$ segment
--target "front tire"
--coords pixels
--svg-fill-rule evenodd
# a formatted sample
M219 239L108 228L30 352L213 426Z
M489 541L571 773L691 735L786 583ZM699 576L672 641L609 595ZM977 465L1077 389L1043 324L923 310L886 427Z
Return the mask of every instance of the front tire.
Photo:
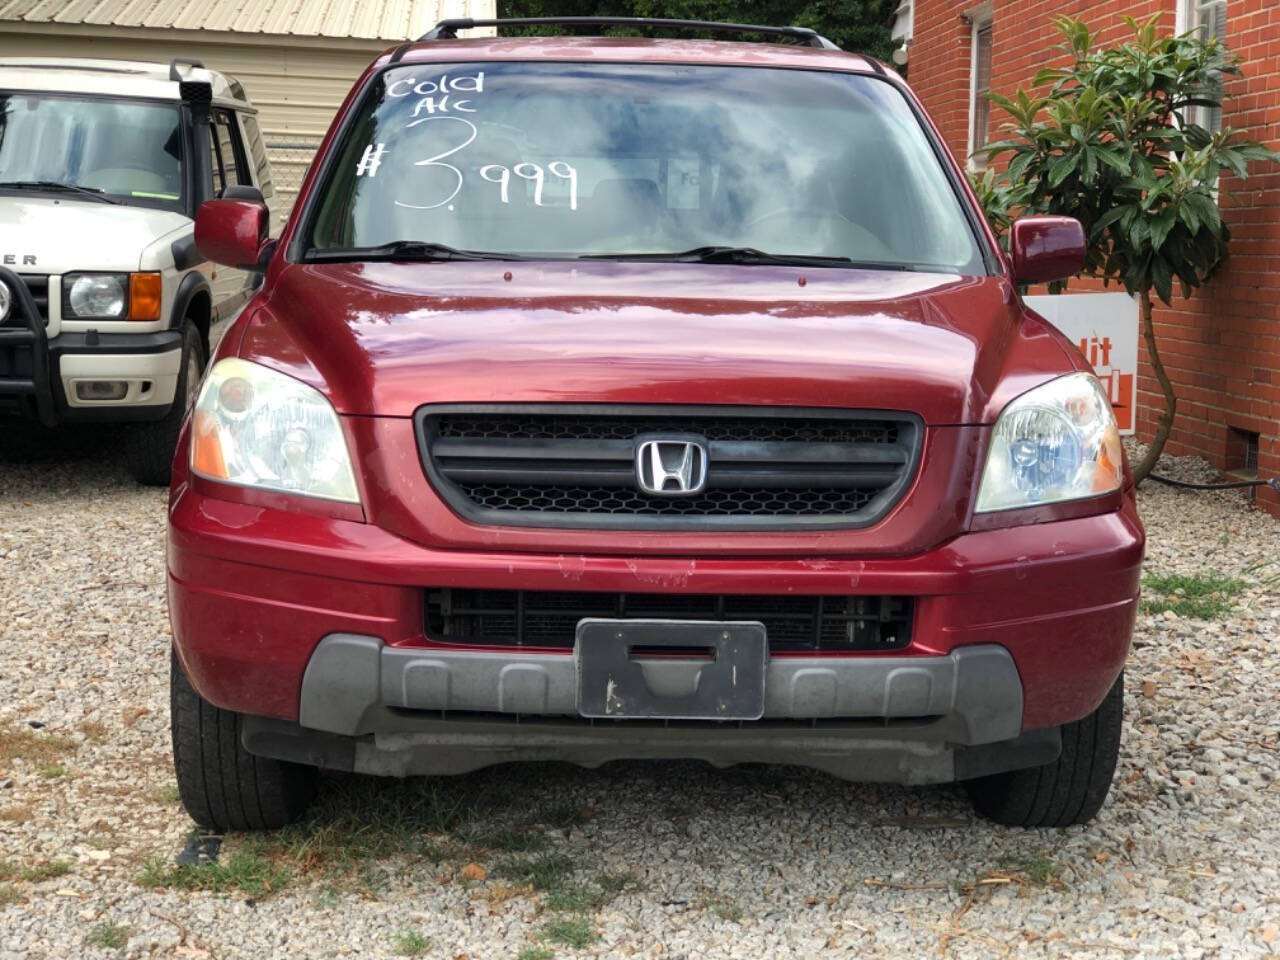
M171 730L175 770L181 802L194 821L203 828L219 832L278 829L298 819L315 795L317 776L316 768L252 755L241 745L241 715L215 707L198 695L180 666L176 653L171 653Z
M1046 765L987 776L968 781L965 785L978 812L983 816L1000 824L1023 827L1064 827L1089 822L1099 812L1109 792L1118 758L1123 716L1123 677L1121 673L1099 707L1084 719L1062 726L1062 751L1057 759Z
M130 473L140 483L151 486L167 486L170 482L172 463L182 422L188 408L192 404L204 370L206 359L202 339L193 322L188 319L183 323L183 341L182 364L172 405L163 418L157 421L133 425L127 430L125 448Z

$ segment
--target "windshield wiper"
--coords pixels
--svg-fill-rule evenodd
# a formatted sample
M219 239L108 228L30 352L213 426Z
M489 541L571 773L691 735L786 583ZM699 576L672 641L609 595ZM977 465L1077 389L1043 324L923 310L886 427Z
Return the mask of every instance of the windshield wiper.
M916 268L909 264L871 261L856 261L848 257L771 253L754 248L723 245L706 245L679 252L627 254L629 253L583 255L580 259L612 260L633 262L719 263L745 265L786 265L857 268L883 270L911 271Z
M516 254L458 249L444 244L420 241L398 240L375 246L340 248L314 248L304 253L304 260L311 262L340 262L406 260L426 262L494 260L520 260L525 259Z
M122 202L106 195L102 189L49 180L25 180L23 181L6 181L0 182L0 189L36 190L69 192L80 194L105 203L118 204Z

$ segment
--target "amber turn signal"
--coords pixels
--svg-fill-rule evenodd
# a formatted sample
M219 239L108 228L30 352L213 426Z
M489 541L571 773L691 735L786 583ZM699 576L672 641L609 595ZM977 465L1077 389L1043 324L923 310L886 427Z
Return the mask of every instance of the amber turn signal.
M199 473L211 478L225 480L229 477L218 425L216 418L209 411L197 410L193 416L191 437L192 451L191 463L194 469Z
M130 278L129 319L136 321L155 321L161 318L162 286L161 273L131 273Z

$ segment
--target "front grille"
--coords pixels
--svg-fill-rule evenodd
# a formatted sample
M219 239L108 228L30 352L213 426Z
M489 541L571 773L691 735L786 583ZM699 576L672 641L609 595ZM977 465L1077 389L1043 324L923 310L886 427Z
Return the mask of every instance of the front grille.
M47 324L48 320L49 277L44 275L20 275L33 299L42 323ZM12 296L10 313L0 325L7 327L25 327L29 324L27 318L23 316L18 296Z
M464 517L478 523L642 529L647 527L745 529L864 526L880 518L904 493L914 473L923 432L918 420L908 414L766 408L596 407L425 408L417 419L424 468L445 500ZM649 495L638 487L635 461L638 441L657 436L702 441L707 451L706 488L690 496Z
M714 621L758 621L764 623L771 651L868 651L900 649L910 643L913 604L911 598L872 596L759 596L434 589L426 594L426 624L428 637L441 642L494 646L573 648L578 620L589 618L706 620Z

